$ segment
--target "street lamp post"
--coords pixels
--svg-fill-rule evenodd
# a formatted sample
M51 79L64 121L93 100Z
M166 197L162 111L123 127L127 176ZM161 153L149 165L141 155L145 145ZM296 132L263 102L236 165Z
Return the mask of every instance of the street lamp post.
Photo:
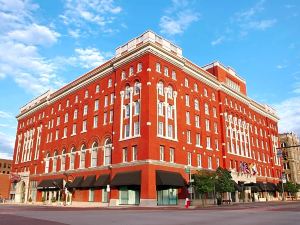
M69 179L69 177L73 177L72 178L74 182L74 178L75 179L73 175L66 172L64 172L63 175L65 176L66 184L68 183ZM64 200L64 204L66 207L67 203L67 195L65 189L66 191L66 187L64 185L63 189L65 198Z

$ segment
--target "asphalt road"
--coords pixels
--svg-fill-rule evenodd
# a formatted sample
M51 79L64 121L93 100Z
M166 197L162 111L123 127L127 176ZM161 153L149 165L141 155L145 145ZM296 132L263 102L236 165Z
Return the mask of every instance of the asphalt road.
M300 224L300 202L286 203L278 202L276 203L264 203L242 204L230 206L212 207L192 209L174 208L154 208L150 209L138 208L118 208L114 209L94 208L81 208L42 206L34 206L0 205L0 225L61 225L65 224L80 225L209 225L215 224L219 225L258 225L262 224L269 225L296 225Z

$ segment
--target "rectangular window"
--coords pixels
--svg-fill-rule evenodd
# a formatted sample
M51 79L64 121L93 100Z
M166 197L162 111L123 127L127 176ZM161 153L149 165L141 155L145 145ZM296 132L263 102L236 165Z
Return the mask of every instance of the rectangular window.
M133 67L131 66L129 69L129 76L133 75L134 71Z
M192 153L190 152L188 152L187 164L190 166L192 165Z
M173 126L172 125L168 125L168 136L169 138L173 138Z
M105 126L107 123L107 112L104 112L103 123Z
M176 72L174 71L172 71L172 79L175 80L176 80Z
M216 135L218 132L218 127L216 121L214 124L214 131Z
M82 126L82 132L86 132L87 130L87 122L88 121L84 120Z
M158 114L161 116L163 116L163 102L159 102L158 105Z
M187 143L189 143L190 145L191 141L191 131L188 130L187 133Z
M94 111L98 111L99 107L99 100L95 100L94 105Z
M59 126L60 124L60 117L57 117L56 126Z
M139 101L135 101L134 107L135 105L134 115L139 115L140 111L140 105Z
M56 130L55 136L55 140L58 140L59 136L59 130Z
M63 133L63 138L66 138L67 136L67 127L65 127Z
M128 162L128 152L127 148L123 148L123 162Z
M200 126L200 118L197 114L195 117L195 125L198 129Z
M167 108L167 118L173 119L173 114L172 112L173 110L172 111L173 107L172 105L168 105Z
M107 107L108 105L108 96L105 96L104 101L104 107Z
M89 191L89 202L94 202L94 193L96 191L92 188L90 188Z
M110 103L111 105L114 104L114 93L111 93L110 96Z
M160 72L159 73L161 72L161 67L160 63L156 63L156 72Z
M160 148L160 161L164 161L165 159L165 155L163 154L165 154L164 150L164 146L161 145Z
M72 131L72 135L75 135L76 133L76 124L73 124Z
M205 121L206 127L206 131L210 131L210 122L207 118Z
M112 123L113 121L113 110L110 110L110 121L108 122Z
M137 156L138 152L137 146L132 146L132 161L136 161L137 160Z
M168 69L168 67L164 67L164 74L165 76L169 76Z
M163 122L159 122L158 125L158 135L163 136L163 131L164 125L163 127Z
M212 157L210 155L208 158L208 169L212 169Z
M213 117L217 118L215 117L217 117L217 112L215 107L213 107Z
M130 115L130 105L128 104L129 105L125 105L125 118L128 118Z
M84 108L83 115L87 115L88 111L88 105L85 105Z
M136 136L140 135L140 125L139 121L135 122L134 123L134 136Z
M174 163L174 159L175 149L174 148L170 148L170 163Z
M74 110L74 114L73 118L74 120L77 119L78 114L78 110L76 109Z
M217 169L220 165L220 160L217 156L216 161L216 163Z
M184 83L185 83L185 87L189 87L189 82L187 78L185 78Z
M210 137L206 137L206 147L207 149L211 149L211 138Z
M217 139L215 141L215 146L216 150L219 150L219 143Z
M130 137L129 125L125 125L125 138L126 138Z
M94 128L97 128L98 126L98 116L94 116L93 125Z
M141 72L142 70L142 63L138 63L137 68L137 72Z
M188 124L189 126L190 122L190 112L186 112L186 124Z
M190 106L189 95L185 95L185 102L187 107L189 107Z
M201 137L199 133L197 133L196 136L196 146L199 147L201 146Z
M201 154L197 154L197 166L201 168L202 166L202 155Z

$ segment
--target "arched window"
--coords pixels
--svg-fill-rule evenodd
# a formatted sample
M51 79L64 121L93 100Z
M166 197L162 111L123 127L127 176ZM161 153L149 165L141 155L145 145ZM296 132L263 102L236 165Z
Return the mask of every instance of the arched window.
M160 72L159 73L161 72L161 67L160 63L156 63L156 72Z
M207 103L206 102L204 106L205 108L205 114L208 115L209 115L209 107Z
M160 95L164 95L164 89L163 91L164 87L164 86L162 82L160 81L157 85L158 94Z
M73 119L77 119L78 115L78 110L76 108L74 111Z
M127 72L123 71L121 73L121 80L127 79L126 78L126 73Z
M140 87L141 85L139 81L136 81L134 85L134 95L138 95L140 92Z
M112 79L109 79L108 82L108 88L111 87L112 87Z
M198 92L198 86L195 82L194 87L194 91L197 92Z
M216 94L212 93L212 100L215 101L216 100L215 95Z
M76 153L76 149L74 147L71 149L70 160L70 164L69 168L70 170L74 170L75 158Z
M45 163L45 173L49 173L49 169L50 157L50 153L47 153Z
M129 69L129 76L133 75L134 71L134 69L132 65Z
M88 90L86 90L85 93L84 98L88 98Z
M84 144L81 146L80 157L80 168L85 168L85 162L86 150L86 146Z
M64 123L66 123L68 122L68 113L65 114Z
M105 140L104 145L104 165L110 165L111 163L111 157L112 143L110 138L109 138Z
M171 98L172 100L173 96L173 90L172 86L168 86L168 98Z
M66 156L66 150L64 149L62 150L61 161L61 168L60 169L61 171L65 171Z
M98 85L96 85L96 89L95 92L98 93L99 93L100 90L100 86Z
M137 72L141 72L142 70L142 63L138 63L137 68Z
M96 142L94 142L92 146L91 157L91 167L96 167L97 165L97 159L98 143Z
M207 98L208 94L208 93L207 89L204 88L204 96L206 96Z
M130 96L130 87L128 84L125 88L125 98L129 98Z
M52 172L56 172L57 170L57 161L58 155L57 151L54 152L53 163Z

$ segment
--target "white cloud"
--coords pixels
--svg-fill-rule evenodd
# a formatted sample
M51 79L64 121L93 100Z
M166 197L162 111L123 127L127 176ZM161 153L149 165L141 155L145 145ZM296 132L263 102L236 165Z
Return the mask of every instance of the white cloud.
M161 29L161 33L165 34L170 35L182 34L192 23L198 21L200 16L199 13L193 11L189 6L187 1L173 0L172 3L171 7L165 10L165 15L164 15L160 18L160 22L159 25Z
M275 67L278 69L283 69L287 67L287 65L282 65L280 64Z
M297 133L300 134L300 96L296 96L285 100L279 103L273 105L277 112L280 118L279 125L279 131L282 132L290 132L292 131Z
M112 28L108 28L107 25L112 23L115 19L115 16L123 10L120 6L116 6L114 0L68 0L65 5L65 11L60 17L66 25L70 25L79 28L89 30L89 24L95 24L99 26L103 32L111 32Z
M277 21L276 19L268 19L268 20L252 21L250 21L246 24L245 25L247 29L249 29L262 30L262 31L273 26L274 26Z
M211 44L213 46L221 44L225 39L225 38L226 37L222 36L218 38L217 39L212 41Z
M76 30L68 30L69 35L74 38L79 38L80 36L80 30L78 29L74 29Z
M0 148L1 150L0 155L0 159L2 154L3 158L6 155L11 157L12 155L15 142L15 138L12 136L10 136L3 132L0 132Z
M83 68L92 68L100 65L104 63L105 61L105 59L103 55L95 48L88 48L84 49L78 48L76 50L75 48L76 55L77 53L78 60Z
M30 44L37 45L46 45L44 46L50 45L56 42L57 42L57 38L61 35L60 34L53 30L52 30L45 26L40 25L33 23L21 30L14 30L8 33L8 38L9 38L16 41L23 42L21 43L32 45Z
M9 160L13 159L13 155L10 153L4 152L0 152L0 159L11 159Z
M13 118L13 116L9 113L4 111L0 111L0 118L6 119Z

